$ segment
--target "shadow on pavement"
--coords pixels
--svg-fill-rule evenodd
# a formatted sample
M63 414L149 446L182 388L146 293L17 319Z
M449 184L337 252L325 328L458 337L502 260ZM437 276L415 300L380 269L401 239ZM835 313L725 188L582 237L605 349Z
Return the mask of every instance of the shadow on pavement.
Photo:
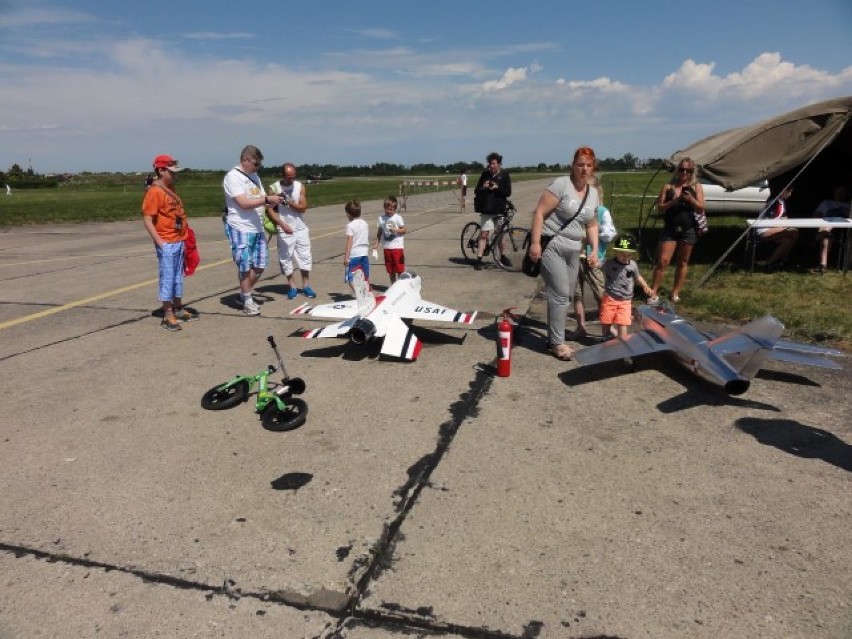
M773 447L801 458L820 459L848 472L852 472L852 447L832 433L791 420L763 419L747 417L736 421L734 426L755 438L759 443Z

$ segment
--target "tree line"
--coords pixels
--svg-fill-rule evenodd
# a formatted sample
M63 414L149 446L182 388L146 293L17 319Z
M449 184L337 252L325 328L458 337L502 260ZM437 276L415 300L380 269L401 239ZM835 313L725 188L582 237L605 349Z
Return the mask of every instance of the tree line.
M337 177L433 176L443 174L458 175L464 170L471 174L477 174L485 169L485 163L478 161L458 161L450 164L420 163L408 165L384 162L378 162L371 165L344 165L307 163L299 165L300 176L305 179L312 177L332 178ZM0 171L0 183L20 188L48 188L73 178L72 174L67 173L59 175L43 175L36 172L30 167L24 170L17 162L6 171ZM630 153L626 153L620 158L604 158L598 160L600 171L620 171L656 169L665 162L664 158L641 159ZM505 166L508 171L518 173L568 173L571 164L549 164L542 162L535 165L523 166ZM280 174L280 166L262 167L259 173L263 177L274 177ZM191 173L194 169L186 169L186 173Z

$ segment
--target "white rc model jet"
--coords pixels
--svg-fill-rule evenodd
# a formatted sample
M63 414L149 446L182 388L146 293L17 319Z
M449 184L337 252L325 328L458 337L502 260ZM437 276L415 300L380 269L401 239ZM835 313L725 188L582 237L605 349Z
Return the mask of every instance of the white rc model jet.
M617 339L577 351L574 358L582 365L592 365L614 360L631 358L652 353L669 352L684 366L698 376L723 388L729 395L742 395L749 387L751 378L758 372L767 359L771 359L832 369L841 369L840 365L826 356L845 356L842 351L779 339L785 327L776 317L765 316L720 336L703 333L685 319L677 315L670 306L664 304L655 306L640 306L634 310L634 321L638 322L643 330L629 335L625 340Z
M384 338L381 350L382 355L413 361L417 359L422 347L420 340L415 336L404 319L472 324L478 312L464 313L423 300L420 294L422 278L412 273L402 273L397 281L388 288L384 295L375 296L366 282L362 271L356 270L353 276L353 283L356 299L314 306L304 304L293 310L290 314L303 314L321 318L342 319L340 322L305 332L302 337L313 338L348 337L354 344L362 344L374 339Z

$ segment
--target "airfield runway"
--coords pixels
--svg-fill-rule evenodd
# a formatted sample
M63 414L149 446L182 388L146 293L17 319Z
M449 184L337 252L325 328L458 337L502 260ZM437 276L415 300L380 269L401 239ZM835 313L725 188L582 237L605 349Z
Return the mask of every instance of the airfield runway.
M415 364L388 362L339 340L300 340L296 332L325 322L288 313L305 299L289 301L275 261L256 290L265 297L261 317L242 317L234 307L236 275L218 218L194 219L203 265L187 282L185 299L202 317L174 335L162 330L156 317L156 258L141 222L4 229L0 235L0 393L0 639L39 637L338 637L342 639L599 637L672 639L720 637L838 639L852 637L852 424L849 361L840 372L771 363L742 397L729 398L660 358L627 375L619 364L586 370L545 355L544 307L532 279L490 268L478 273L462 262L458 238L462 224L476 217L438 199L420 195L408 201L406 251L409 268L424 277L423 298L457 309L481 311L473 326L414 324L425 348ZM250 403L222 412L205 412L198 403L204 391L238 373L254 373L275 361L265 338L274 334L290 373L307 380L308 423L287 434L264 431ZM349 292L342 279L344 213L338 206L310 210L318 304ZM493 377L494 315L511 305L526 315L508 379ZM526 221L545 182L520 182L513 198ZM368 202L364 214L372 226L382 203ZM380 264L371 279L388 284Z

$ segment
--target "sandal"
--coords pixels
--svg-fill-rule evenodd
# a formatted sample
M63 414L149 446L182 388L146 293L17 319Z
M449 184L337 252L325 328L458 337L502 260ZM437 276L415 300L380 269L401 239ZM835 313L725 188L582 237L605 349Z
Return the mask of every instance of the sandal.
M552 345L550 348L550 352L558 359L562 361L569 361L573 358L574 354L573 350L565 344L559 344L557 345Z

